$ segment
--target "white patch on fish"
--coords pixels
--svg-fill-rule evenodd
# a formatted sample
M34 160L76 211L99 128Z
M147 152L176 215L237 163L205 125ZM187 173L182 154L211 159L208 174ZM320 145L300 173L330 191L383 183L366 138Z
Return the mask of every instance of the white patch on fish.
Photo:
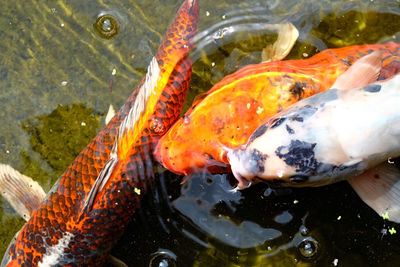
M60 258L63 256L64 250L64 249L68 247L71 240L74 236L71 232L66 232L58 242L56 245L52 246L46 248L46 252L43 256L42 260L39 262L38 266L41 267L50 267L55 266L60 263L59 262Z
M134 103L129 112L129 113L121 124L119 128L119 134L118 138L122 138L128 130L133 130L135 126L146 106L147 101L149 97L154 91L155 87L156 87L160 77L160 68L158 64L157 60L154 56L148 68L144 83L140 88Z

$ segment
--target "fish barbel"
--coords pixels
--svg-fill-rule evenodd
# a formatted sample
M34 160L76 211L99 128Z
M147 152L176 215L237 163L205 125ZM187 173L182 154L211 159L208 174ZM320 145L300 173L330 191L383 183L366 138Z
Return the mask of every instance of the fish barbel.
M153 172L154 161L152 154L156 142L175 121L179 116L189 84L191 73L191 61L187 57L191 47L190 37L196 32L199 6L197 0L185 0L168 30L163 41L149 66L145 77L123 106L82 152L77 157L54 186L40 206L32 211L30 218L18 233L5 254L1 266L102 266L107 260L109 252L123 232L131 217L139 207L141 198L146 192L154 177Z
M228 172L225 148L236 148L245 143L256 128L270 117L294 103L302 99L327 90L334 82L338 76L348 69L355 61L365 55L374 51L381 51L383 55L383 63L384 69L381 74L381 78L388 77L400 67L400 43L391 42L384 44L358 45L348 47L324 50L310 58L302 60L292 60L269 62L247 66L228 76L213 86L210 91L198 98L187 112L161 139L156 149L155 156L166 168L176 173L185 175L207 167L210 172Z
M254 132L244 148L235 149L228 151L228 159L234 174L242 188L247 187L246 181L257 179L275 181L282 185L295 186L321 186L350 178L350 183L359 195L379 214L388 212L391 221L400 222L400 170L388 164L388 158L400 157L400 73L384 81L376 81L380 70L381 54L374 52L358 61L336 81L332 88L324 92L302 100L271 118Z

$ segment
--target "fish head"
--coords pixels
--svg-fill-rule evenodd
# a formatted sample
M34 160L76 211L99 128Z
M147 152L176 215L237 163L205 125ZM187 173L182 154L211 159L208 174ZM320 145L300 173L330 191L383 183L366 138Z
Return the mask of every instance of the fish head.
M338 170L350 171L350 168L340 168L340 164L349 158L341 152L339 145L335 141L335 133L331 131L329 118L331 114L321 106L311 104L319 100L311 97L306 102L292 107L278 114L259 127L251 136L244 147L228 151L227 156L233 173L239 182L238 188L245 181L261 180L286 184L293 186L313 186L331 183L337 176L334 172ZM323 96L317 96L322 100L332 100L332 91Z
M204 147L210 145L211 141L203 138L203 132L200 130L193 131L193 127L185 127L184 123L180 123L179 122L172 126L164 136L159 141L154 151L154 156L157 161L161 163L164 167L170 171L180 175L186 175L200 171L206 170L211 173L215 173L223 171L227 168L227 164L220 160L224 155L220 145L216 143L213 144L212 153L208 153L204 151ZM216 159L212 154L218 154L218 150L222 154Z
M293 140L292 135L296 134L294 129L287 122L288 118L285 116L279 116L270 120L265 124L261 125L251 136L247 144L241 148L227 151L227 157L234 175L239 181L238 187L243 189L242 184L245 185L244 180L251 181L258 179L269 181L291 182L294 176L304 176L304 174L300 174L297 169L286 161L285 157L293 158L298 157L297 153L303 152L298 149L293 149L289 152L288 148ZM284 156L290 152L291 156Z

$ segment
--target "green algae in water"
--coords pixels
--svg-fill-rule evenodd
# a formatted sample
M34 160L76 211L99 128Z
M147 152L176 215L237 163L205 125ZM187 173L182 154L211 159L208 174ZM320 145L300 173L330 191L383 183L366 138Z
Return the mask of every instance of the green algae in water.
M40 155L42 159L48 163L52 170L55 170L55 177L50 181L54 184L55 180L78 155L81 150L89 143L90 139L94 137L100 128L100 114L95 114L93 109L87 108L81 104L76 104L69 106L59 106L52 112L48 115L42 116L23 122L22 127L30 137L29 141L32 149ZM33 177L41 177L34 175L37 168L31 167L32 174L27 170L24 172ZM30 162L29 157L25 152L24 156L25 162Z

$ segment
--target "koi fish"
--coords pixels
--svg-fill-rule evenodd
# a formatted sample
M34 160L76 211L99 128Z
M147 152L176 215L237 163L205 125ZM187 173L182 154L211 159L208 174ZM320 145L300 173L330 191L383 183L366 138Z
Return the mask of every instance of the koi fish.
M196 30L199 9L197 0L185 0L169 28L161 45L149 66L145 77L123 106L105 127L78 156L50 191L38 208L32 210L25 202L30 218L18 233L8 248L0 266L102 266L107 260L109 252L123 232L130 219L139 207L141 198L146 192L154 177L153 171L154 161L152 154L156 142L176 120L180 113L191 76L191 63L187 56L191 48L190 40ZM7 184L13 187L3 189L11 192L19 192L18 184L12 181Z
M400 73L384 81L376 81L380 70L381 54L374 52L356 62L350 69L337 79L332 88L327 91L302 100L271 118L254 132L244 148L230 150L227 156L234 175L239 181L240 187L246 187L252 179L273 180L291 186L320 186L351 178L350 183L364 200L379 214L390 213L390 220L400 223L400 170L387 163L388 158L400 156Z
M178 174L186 175L200 169L206 168L211 172L228 172L225 148L236 148L246 143L251 134L267 119L298 101L326 90L333 84L337 77L345 71L358 59L365 55L374 51L383 51L383 69L380 79L393 74L400 66L400 44L392 42L384 44L362 45L325 50L308 59L269 62L247 66L240 70L226 77L212 87L210 91L198 98L187 112L161 139L155 151L155 157L168 169Z

